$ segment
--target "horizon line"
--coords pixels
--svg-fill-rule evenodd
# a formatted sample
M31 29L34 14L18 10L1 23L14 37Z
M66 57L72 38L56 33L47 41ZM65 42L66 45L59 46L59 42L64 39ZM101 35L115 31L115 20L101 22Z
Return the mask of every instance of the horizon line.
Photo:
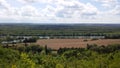
M27 22L18 22L20 23L16 22L6 22L4 23L0 23L1 24L50 24L48 25L52 24L50 25L62 24L120 24L120 23L96 23L98 22L94 23L46 23L48 22L43 23L39 22L41 23L37 23Z

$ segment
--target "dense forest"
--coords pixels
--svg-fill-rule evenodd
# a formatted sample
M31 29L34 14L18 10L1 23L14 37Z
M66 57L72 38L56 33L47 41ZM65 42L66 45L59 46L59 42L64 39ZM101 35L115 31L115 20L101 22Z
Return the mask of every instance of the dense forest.
M120 38L120 24L59 24L53 25L45 24L47 25L43 24L0 24L0 35L4 36L5 35L9 35L7 34L12 35L26 35L30 36L28 35L37 36L95 36L93 35L98 36L106 36L106 38Z
M57 52L58 53L52 52L52 50L46 46L45 47L41 47L36 45L26 46L17 48L15 47L10 48L2 47L0 45L0 68L119 68L120 66L120 45L118 44L111 45L107 46L98 46L94 44L95 45L90 45L88 44L86 48L59 48L61 49L57 50Z

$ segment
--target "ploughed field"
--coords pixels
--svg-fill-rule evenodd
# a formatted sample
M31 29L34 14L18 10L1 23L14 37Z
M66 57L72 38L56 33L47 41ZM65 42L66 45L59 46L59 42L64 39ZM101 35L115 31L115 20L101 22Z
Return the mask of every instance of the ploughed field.
M96 44L100 46L101 45L106 45L104 46L111 44L120 44L120 39L103 39L95 40L87 39L87 41L84 39L41 39L37 41L37 44L43 46L47 45L49 48L55 49L64 48L64 47L68 48L75 47L73 48L86 47L87 45L88 44Z

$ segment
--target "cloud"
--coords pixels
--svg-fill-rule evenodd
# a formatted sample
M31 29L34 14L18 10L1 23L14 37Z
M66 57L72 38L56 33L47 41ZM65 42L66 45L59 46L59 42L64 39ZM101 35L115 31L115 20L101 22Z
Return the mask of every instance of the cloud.
M108 8L113 8L118 4L118 0L95 0L96 2L100 2L103 7Z
M58 1L56 0L17 0L20 2L24 4L37 3L35 2L39 3L37 2L42 3L52 3Z
M83 11L82 16L86 18L86 17L89 18L95 18L95 14L96 16L99 12L99 11L96 7L89 3L88 2L85 6L85 9Z
M17 0L20 2L24 4L37 2L37 0Z
M0 9L0 15L18 15L18 11L17 8L12 7L11 4L10 4L5 0L0 0L0 7L3 7L1 8Z
M71 3L69 2L71 4L65 4L64 6L64 3L62 4L63 8L56 13L56 16L62 18L74 18L72 17L77 18L91 18L99 12L97 8L90 3L85 4L81 3L78 1L73 1L75 2L71 1Z
M39 16L37 9L35 7L28 5L25 6L20 9L20 12L23 17L24 16Z
M8 2L5 0L0 0L0 6L6 9L10 9L11 5L10 7L10 3L9 5Z
M111 14L116 15L120 15L120 5L117 5L115 8L108 12Z
M22 6L19 6L18 8L17 4L13 4L17 6L17 7L13 6L12 3L10 3L14 1L10 0L11 2L10 2L6 0L0 0L0 20L9 21L26 22L26 21L29 22L119 22L120 14L120 8L119 1L117 0L94 0L86 1L84 4L82 1L76 0L15 0ZM101 6L96 5L89 1L92 1L96 3L99 3ZM107 10L105 10L103 12L103 8Z

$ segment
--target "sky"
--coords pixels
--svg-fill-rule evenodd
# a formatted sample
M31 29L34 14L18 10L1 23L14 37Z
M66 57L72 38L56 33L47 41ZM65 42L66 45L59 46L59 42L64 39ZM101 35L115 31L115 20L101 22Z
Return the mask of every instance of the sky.
M120 24L120 0L0 0L0 23L70 23L74 24L75 23L108 23L112 24L116 23Z

